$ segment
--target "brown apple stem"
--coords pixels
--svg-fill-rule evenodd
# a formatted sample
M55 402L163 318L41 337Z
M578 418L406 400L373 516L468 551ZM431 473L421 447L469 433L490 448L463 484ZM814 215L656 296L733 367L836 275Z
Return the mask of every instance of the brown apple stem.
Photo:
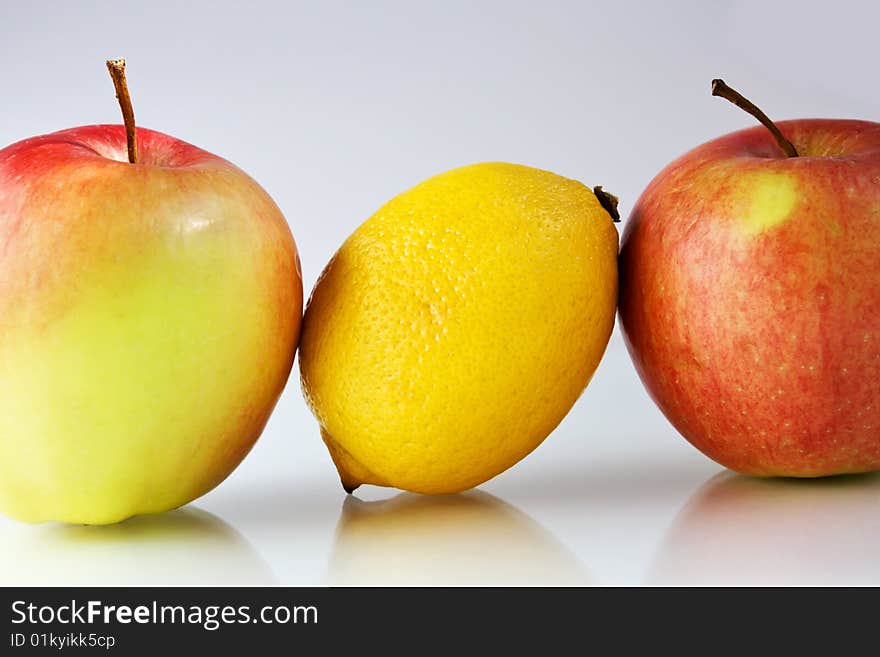
M722 79L713 79L711 86L712 95L721 97L733 103L754 117L771 132L780 148L787 157L797 157L798 153L792 143L784 136L776 125L759 108L737 91L730 87Z
M128 155L129 162L133 164L138 162L138 152L135 120L132 103L127 84L125 72L125 60L121 58L105 62L114 84L116 94L123 116L126 131Z
M601 206L608 212L611 217L613 222L620 222L620 215L618 211L618 197L602 189L602 186L594 186L593 191Z

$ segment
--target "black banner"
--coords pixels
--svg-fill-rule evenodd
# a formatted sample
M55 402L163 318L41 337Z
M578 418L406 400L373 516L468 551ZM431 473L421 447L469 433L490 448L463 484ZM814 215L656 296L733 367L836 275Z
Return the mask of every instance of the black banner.
M469 654L474 640L491 645L493 649L560 646L546 654L568 654L564 646L578 646L578 652L610 645L614 650L596 650L597 654L625 654L636 647L650 649L722 646L746 650L778 644L790 651L796 645L820 646L828 638L832 647L846 628L868 627L873 621L873 606L860 607L852 590L822 590L806 595L796 589L759 589L494 588L164 588L0 588L4 633L0 640L1 655L110 653L120 655L168 653L194 648L207 651L247 650L262 655L272 648L322 647L333 656L343 648L381 654L433 652L443 647L457 654Z
M380 635L397 642L401 632L423 631L428 648L455 641L454 637L498 631L500 641L506 632L542 628L564 634L583 625L583 605L571 604L584 594L572 589L394 589L205 587L199 588L7 588L2 590L4 627L0 655L32 654L39 650L67 651L85 649L125 655L150 649L165 650L186 646L222 650L328 642L326 646L355 645L360 641L374 644Z

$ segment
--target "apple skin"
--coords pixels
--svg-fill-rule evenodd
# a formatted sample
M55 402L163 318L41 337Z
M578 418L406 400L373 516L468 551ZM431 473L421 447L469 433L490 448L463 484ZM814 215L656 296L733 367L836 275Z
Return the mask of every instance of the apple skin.
M298 340L302 307L302 284L297 250L289 228L278 207L258 184L231 163L170 136L138 128L139 163L128 164L124 128L116 124L75 128L19 142L0 151L0 512L29 523L51 520L90 524L112 523L137 514L157 513L183 505L215 487L238 465L258 438L287 380Z
M808 119L777 123L782 132L796 147L800 157L785 158L766 129L760 126L726 135L690 151L664 169L644 191L625 226L620 257L620 317L625 340L637 370L650 395L681 434L706 455L729 468L749 475L809 477L880 470L880 124L853 120Z

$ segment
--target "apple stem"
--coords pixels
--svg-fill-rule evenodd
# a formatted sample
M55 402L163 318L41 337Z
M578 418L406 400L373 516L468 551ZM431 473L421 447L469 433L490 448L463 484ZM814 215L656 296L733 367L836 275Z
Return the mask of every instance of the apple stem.
M754 117L771 132L780 148L787 157L797 157L798 153L792 143L784 136L776 125L759 108L737 91L730 87L722 79L713 79L711 85L712 95L721 97L733 103Z
M135 120L132 103L127 84L125 72L125 60L121 58L105 62L114 84L117 99L121 109L124 121L127 141L128 157L130 163L135 164L138 160L138 152Z

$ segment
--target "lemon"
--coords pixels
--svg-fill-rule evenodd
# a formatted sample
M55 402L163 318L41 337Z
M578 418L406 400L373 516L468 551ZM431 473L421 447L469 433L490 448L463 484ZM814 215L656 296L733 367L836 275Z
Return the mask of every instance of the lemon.
M506 163L483 163L456 169L429 179L388 202L350 236L327 265L314 288L304 318L300 355L302 389L347 492L365 483L429 494L455 493L475 486L511 467L540 444L562 420L586 386L601 359L613 327L616 306L618 233L612 222L614 197L547 171Z

